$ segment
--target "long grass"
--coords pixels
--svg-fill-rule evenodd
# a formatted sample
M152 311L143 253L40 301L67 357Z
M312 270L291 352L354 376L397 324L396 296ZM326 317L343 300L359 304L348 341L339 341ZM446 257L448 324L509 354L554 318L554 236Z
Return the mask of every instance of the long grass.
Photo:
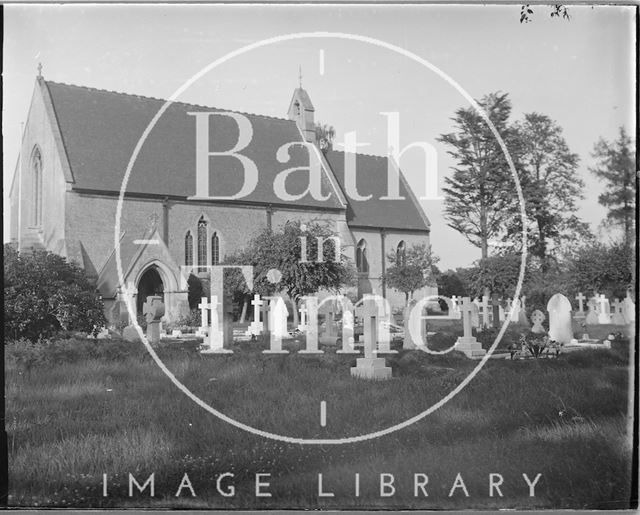
M456 398L418 423L384 437L355 444L332 446L301 446L260 438L236 428L203 411L174 387L154 363L138 351L116 361L86 359L26 369L8 360L6 391L11 506L250 508L449 508L626 508L631 495L631 451L627 423L628 352L623 343L610 350L575 352L556 359L520 361L490 360L475 378ZM240 345L231 356L204 356L185 349L160 349L160 354L168 368L197 395L230 417L260 429L302 438L334 438L364 434L393 425L425 410L460 383L477 363L455 355L438 357L419 352L404 352L387 358L395 376L388 382L370 382L351 378L349 371L356 358L337 354L265 356L249 345ZM128 496L128 473L141 482L155 472L155 497L151 499L147 491ZM234 473L235 497L223 497L214 486L218 473ZM270 498L255 497L255 473L271 473ZM394 474L396 491L393 497L380 497L379 474ZM504 477L503 496L489 497L488 474L499 473ZM428 497L414 496L413 474L428 474ZM186 471L198 496L174 495ZM533 498L521 474L542 475ZM463 476L469 498L459 490L448 496L457 473ZM335 497L318 497L318 472L323 475L324 488ZM327 403L327 426L320 426L320 401ZM360 474L360 497L354 494L354 474ZM108 496L103 498L102 475L108 476Z

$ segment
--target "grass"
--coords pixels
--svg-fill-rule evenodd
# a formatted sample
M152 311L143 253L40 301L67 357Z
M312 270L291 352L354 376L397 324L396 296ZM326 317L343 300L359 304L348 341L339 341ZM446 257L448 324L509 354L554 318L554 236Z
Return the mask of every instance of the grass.
M590 350L571 353L554 360L490 360L458 397L414 425L378 439L348 445L318 446L288 444L252 435L223 422L199 408L172 385L138 343L121 353L121 343L104 341L93 345L119 347L115 359L94 358L87 350L70 358L57 350L55 364L40 363L27 367L7 353L6 407L9 448L10 506L240 508L354 508L456 509L467 508L628 508L631 494L631 448L627 426L628 344L616 342L611 350ZM238 344L230 356L201 356L191 344L166 343L158 351L168 368L197 395L227 415L260 429L303 438L335 438L358 435L385 428L418 414L447 394L478 364L453 353L438 357L413 350L386 357L394 378L383 383L351 379L349 371L356 357L336 354L329 348L323 356L294 354L300 342L288 342L289 356L263 356L260 344ZM128 496L128 473L142 483L155 472L155 498L144 492ZM216 489L216 477L224 472L233 472L234 497L224 497ZM270 473L270 497L255 497L255 473ZM380 498L379 474L394 474L396 493L391 497ZM489 497L488 474L499 473L504 477L503 497ZM428 497L414 496L413 473L428 474ZM542 475L533 498L521 474ZM180 497L174 496L186 471L197 496L184 489ZM470 497L458 489L451 498L447 495L460 472ZM324 489L335 497L318 497L317 473L323 474ZM319 426L320 401L327 402L327 426ZM354 474L360 474L360 497L354 495ZM102 496L102 474L108 475L108 497Z

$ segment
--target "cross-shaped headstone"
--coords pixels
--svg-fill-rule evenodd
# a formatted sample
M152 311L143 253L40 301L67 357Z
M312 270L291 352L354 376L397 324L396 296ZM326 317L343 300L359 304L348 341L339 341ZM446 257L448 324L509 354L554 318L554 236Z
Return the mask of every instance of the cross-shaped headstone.
M601 324L607 324L611 322L611 318L610 307L608 300L603 293L599 297L598 301L600 309L599 308L598 322Z
M209 317L208 316L208 310L212 308L206 297L201 297L201 303L197 305L201 312L201 323L200 330L204 331L209 327L208 321Z
M539 333L544 333L546 332L542 324L546 317L540 310L534 310L531 317L531 321L534 322L530 332Z
M579 293L575 298L579 303L579 313L584 313L583 306L583 301L587 299L586 298L582 293L583 292L579 292Z

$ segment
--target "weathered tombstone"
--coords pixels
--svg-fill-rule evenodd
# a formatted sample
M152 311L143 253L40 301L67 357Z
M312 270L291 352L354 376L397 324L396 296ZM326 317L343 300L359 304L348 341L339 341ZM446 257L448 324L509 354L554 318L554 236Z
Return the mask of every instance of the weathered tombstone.
M480 326L480 317L478 304L474 302L471 302L471 309L470 322L472 327L478 329ZM461 307L461 311L462 313L462 309Z
M600 307L598 315L598 324L611 324L610 306L608 300L603 293L599 298L598 301Z
M356 366L351 368L351 375L355 377L369 379L387 379L391 377L392 373L391 368L386 366L385 358L380 358L376 356L375 348L377 340L377 332L379 325L379 306L374 296L370 295L363 299L363 308L361 312L361 316L363 320L364 344L364 358L357 358L356 362Z
M586 317L586 314L583 308L583 303L586 298L582 293L583 292L579 292L575 299L578 300L579 305L579 309L577 313L574 315L578 318L582 318Z
M318 349L318 301L316 297L312 296L302 297L304 303L305 311L308 315L308 320L304 330L306 337L306 349L300 351L300 353L307 354L319 354L325 352Z
M299 321L298 330L302 332L306 331L307 327L306 314L307 316L307 307L306 302L303 301L301 304L299 309L300 317Z
M520 307L518 323L525 326L529 327L529 321L526 314L526 296L522 296L520 300Z
M500 309L499 296L496 294L492 294L491 298L492 316L492 322L493 328L500 328Z
M282 337L287 334L287 325L288 311L284 301L280 296L272 298L269 304L269 323L270 347L268 350L264 350L263 353L272 354L287 354L289 351L282 349Z
M623 312L623 303L620 299L616 298L613 303L613 309L614 311L611 322L612 324L621 325L625 325L626 321Z
M198 330L198 334L203 334L205 337L209 326L209 310L211 307L206 297L202 297L201 301L198 305L198 307L201 311L201 324Z
M404 337L403 342L403 350L418 348L413 340L412 334L418 334L422 335L422 331L423 325L421 316L409 317L412 311L417 302L413 298L403 310ZM450 305L450 315L452 308Z
M546 318L544 314L539 310L535 310L532 314L531 319L533 325L531 329L531 332L539 334L546 333L546 331L542 325L542 323Z
M625 323L630 324L634 324L636 317L636 309L635 304L632 299L628 294L627 296L623 301L623 314L625 321Z
M260 335L264 329L264 325L261 319L261 306L265 303L260 298L260 294L254 294L254 298L251 302L254 310L254 317L252 322L249 327L247 332L251 335Z
M354 307L352 302L348 298L344 297L342 299L342 348L335 351L340 354L359 354L359 351L354 348Z
M224 349L224 332L220 328L220 324L218 306L218 297L212 294L210 297L209 309L210 319L209 326L207 329L207 335L204 340L204 344L205 348L200 352L203 354L228 354L234 352L230 349Z
M573 334L571 313L572 307L570 302L564 295L557 293L551 297L547 305L547 310L549 314L549 330L548 334L550 339L560 343L569 343L573 338Z
M151 344L157 344L160 340L160 333L161 317L164 316L165 311L165 307L160 296L148 296L145 303L143 305L143 311L147 324L147 338Z
M593 325L598 324L597 301L595 298L590 298L587 304L588 310L587 314L585 318L585 324L589 325Z
M478 307L470 301L469 297L464 297L461 309L463 324L463 336L459 337L454 345L454 349L463 353L470 358L475 358L483 356L487 353L472 334L472 323L471 321L474 310L477 314Z

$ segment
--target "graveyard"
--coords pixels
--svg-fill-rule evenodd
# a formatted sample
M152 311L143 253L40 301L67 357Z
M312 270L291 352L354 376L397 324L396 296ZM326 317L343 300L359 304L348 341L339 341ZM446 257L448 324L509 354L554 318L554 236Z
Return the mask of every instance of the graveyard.
M527 316L526 299L452 298L438 314L426 309L427 302L407 306L403 317L393 317L376 296L367 296L354 305L342 297L322 301L308 296L300 306L300 325L293 327L283 298L253 298L251 321L231 323L223 294L200 299L200 327L168 334L162 327L163 304L160 298L149 298L145 304L147 342L174 377L204 402L238 422L271 433L306 439L341 439L380 431L422 413L458 386L485 357L487 361L467 387L442 407L410 426L381 437L347 445L299 445L256 436L208 414L172 385L135 334L125 330L130 342L113 333L89 340L79 338L51 342L41 362L16 344L7 348L7 402L12 506L138 506L200 508L404 508L459 509L467 507L506 508L614 508L628 505L631 468L627 412L633 300L553 296L544 312L536 309ZM379 477L382 472L394 475L396 489L392 498L379 496ZM129 489L129 473L141 484L154 472L155 496ZM269 474L271 497L255 497L255 472ZM488 496L487 474L498 473L504 478L503 496ZM538 335L554 351L534 353L521 335ZM214 478L232 473L235 495L221 495ZM428 496L415 495L413 474L429 475ZM521 474L543 474L532 498ZM448 495L458 473L464 477L467 494ZM511 321L499 344L491 351L500 328L508 317ZM187 473L193 489L175 493ZM323 490L335 496L318 496L318 473L323 475ZM326 424L320 424L320 403L326 403ZM400 325L405 331L392 337L390 327ZM354 495L354 478L357 473L362 488ZM561 344L559 353L550 342Z

